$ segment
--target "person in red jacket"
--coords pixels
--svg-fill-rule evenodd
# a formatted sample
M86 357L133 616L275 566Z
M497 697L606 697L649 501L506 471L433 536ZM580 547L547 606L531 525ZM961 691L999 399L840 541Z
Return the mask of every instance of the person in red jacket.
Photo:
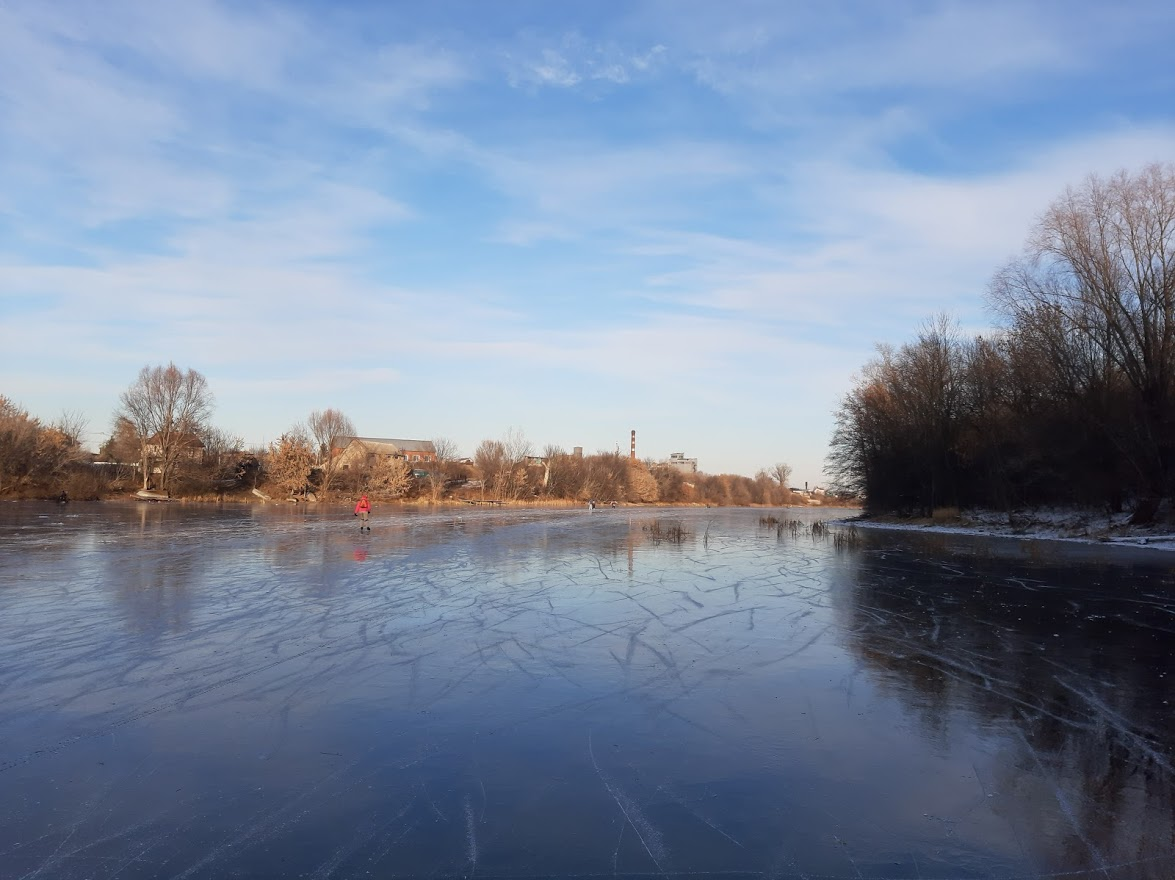
M360 529L370 531L369 518L371 507L368 497L364 493L361 497L355 508L355 515L360 517L361 522Z

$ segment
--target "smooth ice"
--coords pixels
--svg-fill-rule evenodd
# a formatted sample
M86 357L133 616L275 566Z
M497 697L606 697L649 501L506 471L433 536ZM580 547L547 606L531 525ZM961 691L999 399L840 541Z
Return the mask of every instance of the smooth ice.
M299 508L9 504L0 509L0 878L437 877L971 878L1175 878L1175 668L1175 556L1125 549L870 531L855 543L760 525L761 510L377 511L367 535L346 512ZM829 512L783 512L813 522Z

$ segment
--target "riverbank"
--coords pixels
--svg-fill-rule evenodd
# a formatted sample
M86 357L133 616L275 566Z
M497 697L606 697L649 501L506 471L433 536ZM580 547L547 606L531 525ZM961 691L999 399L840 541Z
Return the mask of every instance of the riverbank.
M1175 550L1175 525L1167 518L1147 526L1129 525L1129 512L1113 514L1087 509L1051 507L1047 508L1016 510L1012 512L981 510L947 511L933 517L920 518L878 514L864 514L839 521L860 528L868 528L979 535L983 536L1147 546L1156 549Z
M68 502L118 504L169 503L201 505L214 504L305 507L310 508L353 507L358 497L340 494L329 499L307 501L257 494L251 490L236 489L220 493L213 492L191 495L170 495L148 491L119 491L96 497L69 497ZM573 499L533 498L491 500L478 497L448 497L436 500L418 496L409 498L373 498L373 503L380 508L470 509L478 507L516 509L558 509L585 508L587 502ZM626 509L724 509L728 506L697 501L670 501L641 502L617 501L614 507ZM754 504L750 505L730 505L729 508L742 507L767 510L844 511L845 505L819 505L801 504L780 506ZM0 497L0 503L54 503L59 501L58 496L34 495ZM614 503L596 501L596 509L611 509Z

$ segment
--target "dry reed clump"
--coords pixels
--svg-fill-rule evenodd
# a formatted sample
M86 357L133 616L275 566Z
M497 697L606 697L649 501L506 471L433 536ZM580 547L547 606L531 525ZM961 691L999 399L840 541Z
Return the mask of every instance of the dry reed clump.
M833 534L833 546L836 551L841 552L857 548L862 544L862 537L856 526L849 526L846 528L837 530Z
M792 537L797 537L804 524L797 520L787 520L781 519L772 514L768 514L760 517L759 522L760 527L774 529L776 532L777 538L782 539L785 532L789 533Z
M668 522L663 525L659 519L654 519L642 525L642 532L646 533L654 543L664 542L676 544L682 544L688 534L681 522L677 521Z
M854 525L843 528L834 528L824 521L816 521L809 524L797 519L782 520L770 515L760 517L759 523L761 527L774 529L778 540L783 540L785 534L793 539L809 537L815 540L825 540L831 537L836 550L844 550L860 546L862 542L862 535Z
M777 539L782 540L785 534L793 538L798 538L802 536L809 536L815 539L824 539L829 533L828 526L822 522L818 521L809 525L800 520L795 519L789 520L782 520L770 515L759 518L760 527L775 529Z

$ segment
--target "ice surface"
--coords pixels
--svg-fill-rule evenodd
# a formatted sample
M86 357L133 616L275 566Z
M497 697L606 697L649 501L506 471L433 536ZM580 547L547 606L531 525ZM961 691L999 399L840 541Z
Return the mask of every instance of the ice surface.
M1175 593L1169 553L876 531L848 543L760 526L761 510L377 511L367 535L342 511L141 504L0 507L0 877L529 877L654 876L822 878L1169 878L1175 876L1173 748ZM827 510L781 514L825 520Z

